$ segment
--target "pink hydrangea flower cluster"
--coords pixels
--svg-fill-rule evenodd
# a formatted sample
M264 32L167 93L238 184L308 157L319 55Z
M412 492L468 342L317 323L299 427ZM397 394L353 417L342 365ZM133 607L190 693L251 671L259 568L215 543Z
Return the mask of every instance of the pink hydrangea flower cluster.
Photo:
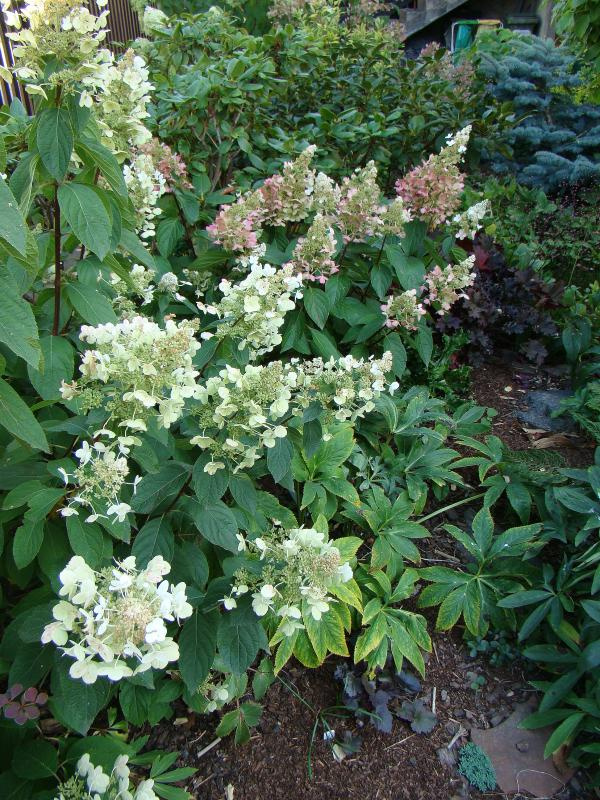
M471 255L457 265L448 265L442 269L438 266L428 273L425 279L425 283L422 289L428 291L428 296L422 301L437 311L437 315L443 315L448 312L453 304L460 298L468 298L462 290L472 285L476 277L473 268L475 261L475 256Z
M256 193L239 198L234 204L222 206L214 222L205 229L214 242L220 244L228 251L235 252L249 253L257 246L260 227L264 217L262 210L258 207Z
M152 140L140 146L139 150L143 153L151 156L157 170L161 173L165 180L165 192L172 192L174 188L191 189L192 185L189 179L186 165L182 158L178 153L174 153L169 146L163 143L155 137Z
M297 159L285 163L281 174L277 174L265 180L262 187L258 190L263 202L264 220L273 226L280 226L290 222L297 222L303 220L311 210L312 198L315 176L315 171L309 167L316 150L316 146L312 145L304 150Z
M464 177L458 167L466 148L471 129L469 125L453 137L449 137L447 146L442 149L438 155L432 155L395 184L397 193L404 200L412 216L427 222L432 229L445 223L460 207L462 193L464 186Z
M340 196L336 211L336 223L342 233L344 242L359 242L379 232L382 224L381 215L385 213L386 207L381 204L381 191L377 182L377 168L372 160L364 168L355 170L352 176L344 178L340 189Z
M417 297L417 293L415 289L411 289L406 291L399 295L393 295L388 298L386 303L381 305L381 310L386 317L385 326L392 329L400 326L408 330L416 330L420 320L427 312Z
M340 270L333 259L337 247L334 231L326 217L319 213L315 217L305 236L299 239L293 254L292 262L297 269L302 272L303 279L324 284L326 283L328 278Z

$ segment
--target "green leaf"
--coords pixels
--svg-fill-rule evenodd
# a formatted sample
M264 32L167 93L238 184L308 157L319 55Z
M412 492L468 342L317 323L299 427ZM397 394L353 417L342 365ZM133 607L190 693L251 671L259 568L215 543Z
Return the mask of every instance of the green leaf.
M59 187L58 194L60 209L75 235L88 250L94 253L102 260L109 252L111 239L112 223L109 215L101 199L92 187L76 183L69 183Z
M360 506L360 500L357 492L353 485L343 478L329 477L331 478L324 478L322 483L326 490L337 496L338 496L355 506Z
M423 322L421 322L417 333L414 340L415 347L425 366L429 365L433 351L433 337L431 329Z
M323 662L328 652L347 657L348 652L343 624L334 607L330 606L329 611L322 615L321 620L315 620L306 601L304 601L302 611L305 628L319 662Z
M136 493L131 501L132 508L139 513L150 513L162 505L167 505L175 499L189 478L189 469L188 465L175 462L168 462L156 473L145 475L138 484Z
M401 286L405 290L418 289L422 286L425 275L425 266L422 260L413 256L407 256L401 248L395 245L390 244L385 246L385 252L396 273Z
M256 489L250 477L243 474L238 473L231 476L229 482L229 490L233 498L238 505L246 511L252 513L256 510L258 498Z
M303 298L304 306L309 317L317 324L320 329L323 329L329 315L330 309L330 302L325 292L320 289L312 288L307 288L303 294Z
M235 553L238 553L238 541L236 536L238 529L236 518L230 508L220 501L200 506L196 504L194 515L194 521L200 533L210 542L215 545Z
M199 611L195 611L193 615L184 625L178 640L180 655L178 663L182 678L190 693L195 693L207 676L213 664L216 651L217 633L220 617L218 611L213 611L208 614L203 614Z
M339 352L331 338L327 333L319 331L309 327L308 330L310 333L316 353L326 361L333 357L335 360L339 360L341 356Z
M47 400L52 400L60 398L60 388L62 380L69 381L73 378L74 364L74 349L68 340L59 336L45 336L40 339L40 344L43 360L38 369L28 365L28 375L32 384L42 399Z
M87 563L94 569L101 565L103 561L109 559L112 553L112 547L109 540L104 534L98 524L84 522L81 517L73 515L66 518L66 526L69 543L74 553L84 558Z
M155 262L153 257L139 238L132 232L123 227L121 234L120 246L127 252L134 257L135 261L153 270L155 269Z
M259 701L264 697L269 687L271 686L275 679L272 660L266 657L261 660L261 661L253 677L252 684L253 693L256 700Z
M356 641L354 653L354 663L364 660L370 653L378 647L384 637L388 632L388 627L385 614L381 613L375 617L373 622L364 632L360 634Z
M161 221L158 226L156 232L156 239L159 251L162 256L167 258L172 254L181 238L183 237L185 230L181 222L178 218L168 218Z
M201 505L220 500L227 489L229 481L229 472L225 469L217 470L214 475L206 472L204 468L212 459L210 454L202 454L195 463L192 474L192 485L197 498Z
M552 733L546 744L544 752L544 758L548 758L569 740L579 725L586 715L582 712L578 712L573 714L565 719Z
M253 611L250 607L239 607L223 614L217 637L219 654L227 669L238 675L244 673L253 662L261 648L267 649L268 645L265 632Z
M21 398L7 382L0 378L0 425L8 430L13 436L24 441L36 450L51 451L43 430L29 408Z
M88 685L79 680L71 679L68 673L72 660L57 654L55 658L55 664L52 672L50 708L54 716L60 723L82 735L86 734L100 711L108 702L111 691L109 681L100 677L94 684Z
M76 145L76 151L88 164L92 164L97 166L111 188L115 193L126 198L128 194L128 190L124 179L122 170L117 160L111 151L96 140L86 136L81 138Z
M283 438L277 438L273 447L267 449L267 465L272 476L276 483L280 483L290 471L293 452L293 446L287 437Z
M394 332L387 335L384 339L383 344L384 350L392 353L393 363L393 371L396 377L401 377L406 369L407 357L406 350L398 333Z
M23 524L16 530L13 542L13 556L16 566L20 569L22 569L33 561L39 552L41 548L44 538L44 525L42 521L31 521L25 520Z
M436 625L438 630L450 630L458 620L462 612L467 592L467 585L463 585L453 590L443 601L439 609Z
M67 173L73 149L73 132L69 113L61 108L49 108L40 113L37 120L36 143L43 164L52 177L58 182L62 181Z
M49 741L42 739L35 739L20 743L15 749L12 761L12 768L16 775L26 780L34 780L54 777L58 768L58 751Z
M117 318L112 305L108 297L96 287L90 284L84 284L79 281L75 283L68 283L64 290L67 298L73 307L84 321L89 324L94 326L106 323L115 323Z
M529 520L531 509L531 495L525 486L519 483L509 482L506 487L506 494L511 505L519 517L520 521L525 525Z
M145 568L154 556L161 555L168 562L172 561L174 550L174 535L169 521L163 516L148 520L137 534L133 543L131 554L135 556L138 568Z
M26 361L28 365L35 369L39 367L41 354L37 324L30 304L19 295L17 289L5 280L0 293L0 341L8 346L12 352Z
M26 256L26 242L27 238L26 233L27 230L25 222L16 200L6 182L1 176L0 178L0 239L4 240L9 246L23 256Z
M149 690L145 687L134 684L130 682L122 682L119 693L119 702L124 715L127 721L134 725L141 725L147 721L151 699Z

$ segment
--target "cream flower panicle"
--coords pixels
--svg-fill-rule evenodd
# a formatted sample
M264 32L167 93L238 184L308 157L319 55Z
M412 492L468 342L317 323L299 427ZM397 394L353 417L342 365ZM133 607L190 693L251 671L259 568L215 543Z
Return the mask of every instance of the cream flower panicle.
M137 570L135 557L131 556L110 568L97 572L91 569L81 556L73 556L59 575L61 586L59 593L64 599L53 607L54 620L45 627L40 641L45 644L52 642L61 648L66 655L75 660L70 669L70 675L90 685L103 676L114 681L154 668L164 668L179 657L178 646L168 634L165 622L178 622L192 615L193 608L187 601L185 584L171 585L162 577L170 572L170 566L160 555L151 559L145 569Z

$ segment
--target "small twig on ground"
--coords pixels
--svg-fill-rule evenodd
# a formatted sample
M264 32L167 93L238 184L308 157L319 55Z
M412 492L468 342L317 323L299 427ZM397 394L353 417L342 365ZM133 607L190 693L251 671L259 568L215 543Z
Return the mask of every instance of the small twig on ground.
M436 702L437 688L433 686L432 699L432 703L431 708L432 714L434 714L435 716L436 710Z
M451 740L447 746L447 748L449 751L460 737L466 734L466 730L460 725L458 730Z
M215 740L205 747L200 751L199 752L197 757L200 758L221 742L221 738L219 737L215 739Z
M385 748L387 750L388 750L398 745L402 744L415 736L417 734L411 734L403 739Z

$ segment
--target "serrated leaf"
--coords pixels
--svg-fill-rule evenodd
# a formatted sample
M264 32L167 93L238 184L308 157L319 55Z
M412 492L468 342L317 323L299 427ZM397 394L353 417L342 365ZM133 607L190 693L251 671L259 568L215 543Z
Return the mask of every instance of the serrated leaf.
M180 653L179 662L179 669L184 682L188 690L192 694L196 692L209 673L213 663L216 651L217 638L220 616L216 610L204 615L197 609L190 619L184 624L178 641Z

